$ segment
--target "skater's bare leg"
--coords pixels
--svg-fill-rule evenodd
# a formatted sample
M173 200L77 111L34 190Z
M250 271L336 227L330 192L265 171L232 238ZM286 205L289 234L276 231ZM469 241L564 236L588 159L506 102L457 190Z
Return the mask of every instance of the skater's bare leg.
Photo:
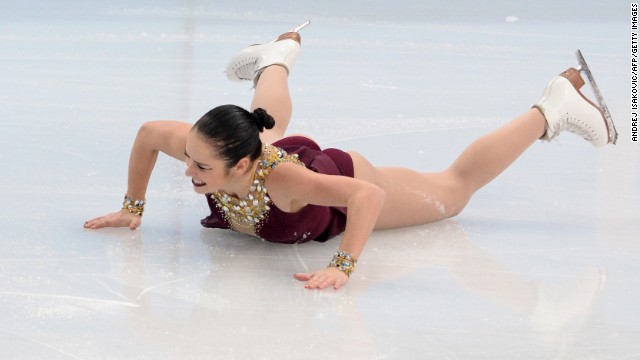
M253 99L251 105L251 110L258 108L264 108L275 120L275 127L269 130L265 130L261 135L261 140L266 143L272 143L282 138L285 133L290 121L292 112L292 103L289 91L288 82L288 75L287 71L284 67L276 65L272 65L263 70L256 85Z
M255 90L250 109L263 108L275 119L275 128L262 132L260 137L263 142L272 143L284 137L291 118L292 110L292 104L289 92L288 77L299 55L301 44L301 37L298 32L311 23L307 21L293 29L280 35L273 41L264 44L248 46L234 55L226 66L225 72L228 78L233 81L253 81Z
M423 173L401 168L375 168L357 153L352 153L357 178L373 182L382 187L387 193L385 204L376 226L378 228L389 228L429 223L456 215L464 208L473 193L493 179L504 170L544 133L545 119L537 109L532 109L500 128L476 140L468 147L463 152L447 170L436 173Z
M524 114L498 129L476 140L464 150L447 171L463 181L467 193L471 194L488 183L501 173L531 145L544 134L546 122L541 112L536 109L532 109Z

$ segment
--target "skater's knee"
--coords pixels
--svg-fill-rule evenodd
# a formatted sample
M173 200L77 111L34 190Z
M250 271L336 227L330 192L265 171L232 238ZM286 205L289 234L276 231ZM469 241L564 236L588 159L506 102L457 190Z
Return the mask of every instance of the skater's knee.
M464 210L475 190L475 186L471 183L463 176L454 171L448 170L442 173L443 181L445 182L448 194L448 203L446 207L445 212L447 218L453 217L459 215Z
M446 218L450 218L454 217L458 215L463 211L466 206L467 202L461 203L462 202L450 206L449 210L446 214Z

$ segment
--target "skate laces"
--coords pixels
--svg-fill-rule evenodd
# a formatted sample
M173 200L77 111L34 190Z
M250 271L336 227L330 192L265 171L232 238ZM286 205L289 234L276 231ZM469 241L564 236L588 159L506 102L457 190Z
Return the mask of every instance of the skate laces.
M597 138L597 134L595 130L585 122L575 117L568 114L564 114L559 122L553 125L553 133L556 135L563 131L567 131L577 135L581 137L590 142L592 142Z
M239 79L246 80L250 80L254 79L256 67L259 57L256 56L244 58L233 65L233 70Z

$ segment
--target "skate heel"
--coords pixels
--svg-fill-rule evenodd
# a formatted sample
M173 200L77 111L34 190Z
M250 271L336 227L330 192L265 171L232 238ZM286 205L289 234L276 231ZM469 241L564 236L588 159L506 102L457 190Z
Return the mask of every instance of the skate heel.
M292 40L298 42L296 43L301 44L301 36L299 35L299 31L310 24L309 20L279 36L274 41L288 40Z
M573 68L568 69L559 75L570 81L573 86L576 90L578 90L584 86L585 82L580 75L580 73L577 69Z
M301 44L301 36L296 32L288 32L280 35L275 41L290 40L292 40L298 43L299 44Z

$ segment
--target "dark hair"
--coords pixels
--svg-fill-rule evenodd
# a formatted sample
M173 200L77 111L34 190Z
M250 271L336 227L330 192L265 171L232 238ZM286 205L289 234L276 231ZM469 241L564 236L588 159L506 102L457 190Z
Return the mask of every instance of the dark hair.
M209 140L221 158L227 162L227 167L230 168L234 166L243 158L249 156L252 161L256 159L260 156L262 149L262 143L259 137L259 133L265 129L270 129L274 127L275 123L274 119L263 108L258 108L250 112L238 106L232 105L222 105L211 110L199 119L194 125L194 129Z

